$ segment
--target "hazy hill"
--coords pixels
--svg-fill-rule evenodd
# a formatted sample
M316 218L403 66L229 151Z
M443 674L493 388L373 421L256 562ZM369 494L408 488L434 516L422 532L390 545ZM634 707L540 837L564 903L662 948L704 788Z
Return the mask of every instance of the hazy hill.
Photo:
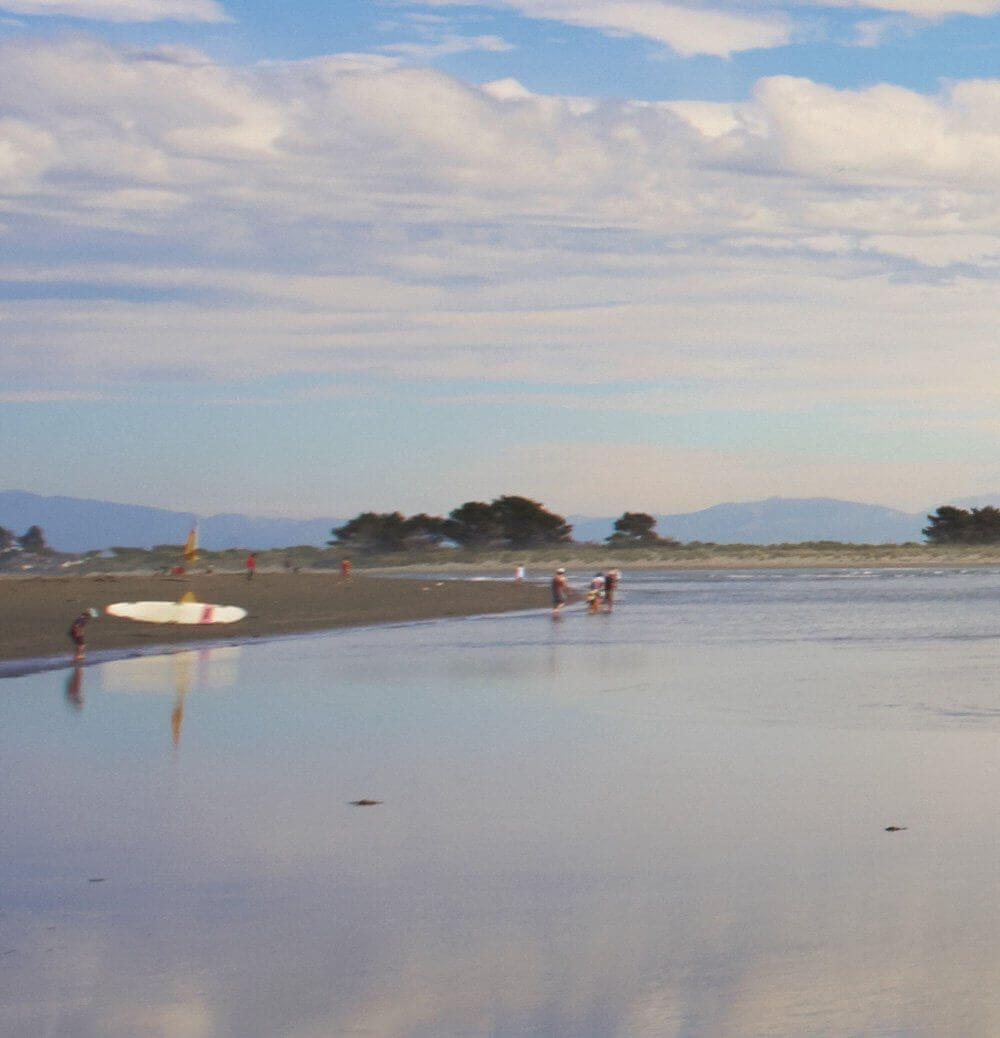
M298 545L324 546L332 528L344 522L338 518L321 518L305 520L253 518L237 514L223 514L199 517L192 513L61 496L43 496L21 491L0 491L0 525L21 535L33 523L43 528L49 545L59 551L79 552L116 546L149 547L158 544L182 544L197 518L199 526L199 542L207 551L241 547L263 550Z
M768 544L826 540L855 543L900 543L923 540L921 528L927 524L926 513L910 514L887 507L825 498L775 498L754 502L726 503L690 513L657 515L657 532L683 542L700 541L719 543ZM601 541L613 531L614 518L605 518L571 517L575 539Z
M0 525L20 534L35 523L44 529L49 545L61 551L78 552L115 546L151 547L156 544L181 544L197 517L201 546L210 551L236 547L264 549L303 545L324 546L334 526L342 525L344 518L326 517L306 520L255 518L235 513L196 517L193 513L61 496L43 496L22 491L0 491ZM696 512L657 516L659 534L682 541L764 544L827 540L871 544L922 541L921 530L937 503L914 515L882 506L824 498L770 498L763 501L719 504ZM600 542L612 532L614 517L591 517L569 516L575 540ZM1000 494L947 502L964 508L1000 501Z

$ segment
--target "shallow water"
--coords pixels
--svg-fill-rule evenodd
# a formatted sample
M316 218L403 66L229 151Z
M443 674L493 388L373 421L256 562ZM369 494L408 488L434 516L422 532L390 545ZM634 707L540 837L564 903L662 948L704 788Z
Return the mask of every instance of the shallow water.
M574 609L555 624L543 613L361 630L127 660L0 681L0 888L0 1033L12 1036L116 1036L545 1035L991 1035L1000 1033L998 853L1000 834L1000 571L922 571L626 574L616 612L592 617Z

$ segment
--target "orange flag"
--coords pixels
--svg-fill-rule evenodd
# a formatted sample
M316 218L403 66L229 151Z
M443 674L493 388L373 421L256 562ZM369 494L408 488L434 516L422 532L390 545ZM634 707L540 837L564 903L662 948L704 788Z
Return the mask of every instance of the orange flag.
M190 529L183 551L183 557L187 562L192 563L197 560L197 524Z

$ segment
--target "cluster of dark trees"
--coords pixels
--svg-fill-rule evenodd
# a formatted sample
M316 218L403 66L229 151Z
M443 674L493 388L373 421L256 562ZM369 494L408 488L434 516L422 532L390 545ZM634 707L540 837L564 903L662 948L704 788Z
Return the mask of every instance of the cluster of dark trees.
M399 512L385 513L365 512L332 531L334 539L329 544L364 552L392 552L439 545L446 542L473 549L496 548L524 549L571 542L572 528L563 517L547 510L540 503L524 497L512 495L499 497L490 502L469 501L451 511L446 518L419 514L408 517ZM625 512L615 523L615 533L606 539L615 546L674 543L655 534L656 519L646 514Z
M407 518L401 513L362 513L344 525L333 529L334 540L329 544L344 545L360 551L388 552L435 546L447 541L469 548L499 547L525 548L567 542L571 540L571 528L563 517L550 512L537 502L518 496L502 496L489 503L472 501L452 510L446 519L421 513Z
M921 531L930 544L991 544L1000 543L1000 509L992 506L967 510L952 506L940 506L934 514L928 515L929 525Z
M609 546L620 547L628 547L678 544L673 538L660 536L655 532L656 522L655 518L645 513L625 512L614 524L614 532L605 539Z
M12 531L0 526L0 552L4 552L19 548L24 551L36 554L46 554L49 550L43 531L38 525L33 525L23 534L17 537Z

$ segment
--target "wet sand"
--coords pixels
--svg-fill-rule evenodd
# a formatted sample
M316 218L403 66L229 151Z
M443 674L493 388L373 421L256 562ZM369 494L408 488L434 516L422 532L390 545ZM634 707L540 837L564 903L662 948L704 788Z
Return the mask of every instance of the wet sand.
M258 573L252 582L237 573L194 574L177 579L160 575L108 575L52 577L13 577L0 580L0 660L6 661L60 655L70 657L72 649L66 629L83 608L96 607L102 615L87 627L87 651L147 649L152 646L267 637L343 627L542 608L549 604L546 587L509 581L442 581L357 575L349 582L341 581L336 573ZM147 624L106 616L103 609L112 602L150 600L177 600L188 590L200 601L244 607L249 615L244 620L229 625L169 625Z

